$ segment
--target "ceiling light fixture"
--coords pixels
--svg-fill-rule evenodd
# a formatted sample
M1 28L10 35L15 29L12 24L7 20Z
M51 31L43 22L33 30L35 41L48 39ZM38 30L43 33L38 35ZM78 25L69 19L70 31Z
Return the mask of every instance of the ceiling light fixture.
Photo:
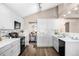
M57 3L56 5L58 5Z
M74 7L74 10L78 10L77 6L75 9Z
M62 15L65 17L67 15Z
M71 11L69 11L68 14L71 14Z

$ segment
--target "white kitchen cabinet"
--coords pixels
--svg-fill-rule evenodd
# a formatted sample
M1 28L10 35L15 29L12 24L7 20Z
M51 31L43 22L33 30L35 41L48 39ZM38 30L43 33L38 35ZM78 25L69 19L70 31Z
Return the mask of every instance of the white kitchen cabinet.
M0 49L0 56L2 54L7 50L11 48L11 45L7 45L1 48Z
M79 41L73 42L70 41L70 42L65 41L65 56L79 56Z
M38 45L43 46L44 46L44 45L48 47L50 46L53 47L52 35L55 31L56 30L60 29L61 24L59 20L60 19L38 19L37 22L37 32L38 30L37 37L38 37L37 40L37 46L40 46ZM58 52L58 40L55 40L54 44L55 46L55 48ZM40 38L41 36L41 40ZM56 38L55 37L55 39L56 39ZM43 43L42 44L42 42L43 42Z
M13 42L12 45L12 50L13 48L12 52L13 54L11 55L17 56L20 52L20 40Z
M14 41L9 44L4 46L5 47L0 48L0 56L18 56L20 53L20 39L15 39L15 41Z
M12 56L13 54L13 49L11 48L6 51L2 53L4 54L2 55L8 56Z
M58 38L57 38L53 36L53 46L58 53L59 51L59 43Z
M37 22L37 28L38 26L37 32L38 30L37 37L37 46L40 47L53 47L52 38L52 29L53 27L52 26L53 22L52 24L52 19L48 20L50 19L38 19Z
M66 38L60 38L59 43L59 52L61 56L79 56L79 40L73 39L69 37L64 37Z

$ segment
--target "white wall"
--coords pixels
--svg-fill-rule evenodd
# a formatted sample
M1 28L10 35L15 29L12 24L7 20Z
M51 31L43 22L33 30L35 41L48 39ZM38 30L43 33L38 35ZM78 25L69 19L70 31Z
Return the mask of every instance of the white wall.
M74 33L79 33L79 19L65 19L67 23L68 21L69 23L69 32Z
M28 20L26 18L24 21L24 29L25 33L24 33L26 37L26 45L29 45L29 27Z
M6 3L7 6L12 9L17 13L23 17L30 15L39 11L38 8L37 4L35 3L18 3L20 4L16 3Z
M7 29L13 29L13 20L14 22L13 18L15 17L13 13L5 6L2 4L0 4L0 29L4 29L2 28Z
M21 22L22 24L22 28L23 26L23 19L15 13L13 13L15 12L10 9L4 4L0 4L0 29L14 29L14 22L15 20Z

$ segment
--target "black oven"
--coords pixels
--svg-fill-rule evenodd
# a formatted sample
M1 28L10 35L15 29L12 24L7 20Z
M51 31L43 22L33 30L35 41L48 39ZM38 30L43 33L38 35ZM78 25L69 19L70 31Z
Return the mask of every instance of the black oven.
M20 29L21 27L21 23L17 21L14 21L14 29Z
M23 36L21 37L20 38L20 53L22 53L24 51L25 47L25 37Z

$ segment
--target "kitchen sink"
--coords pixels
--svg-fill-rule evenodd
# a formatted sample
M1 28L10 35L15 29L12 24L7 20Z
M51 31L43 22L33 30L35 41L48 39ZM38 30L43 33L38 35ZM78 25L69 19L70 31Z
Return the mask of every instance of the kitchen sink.
M65 38L65 36L59 35L56 37L61 38Z

